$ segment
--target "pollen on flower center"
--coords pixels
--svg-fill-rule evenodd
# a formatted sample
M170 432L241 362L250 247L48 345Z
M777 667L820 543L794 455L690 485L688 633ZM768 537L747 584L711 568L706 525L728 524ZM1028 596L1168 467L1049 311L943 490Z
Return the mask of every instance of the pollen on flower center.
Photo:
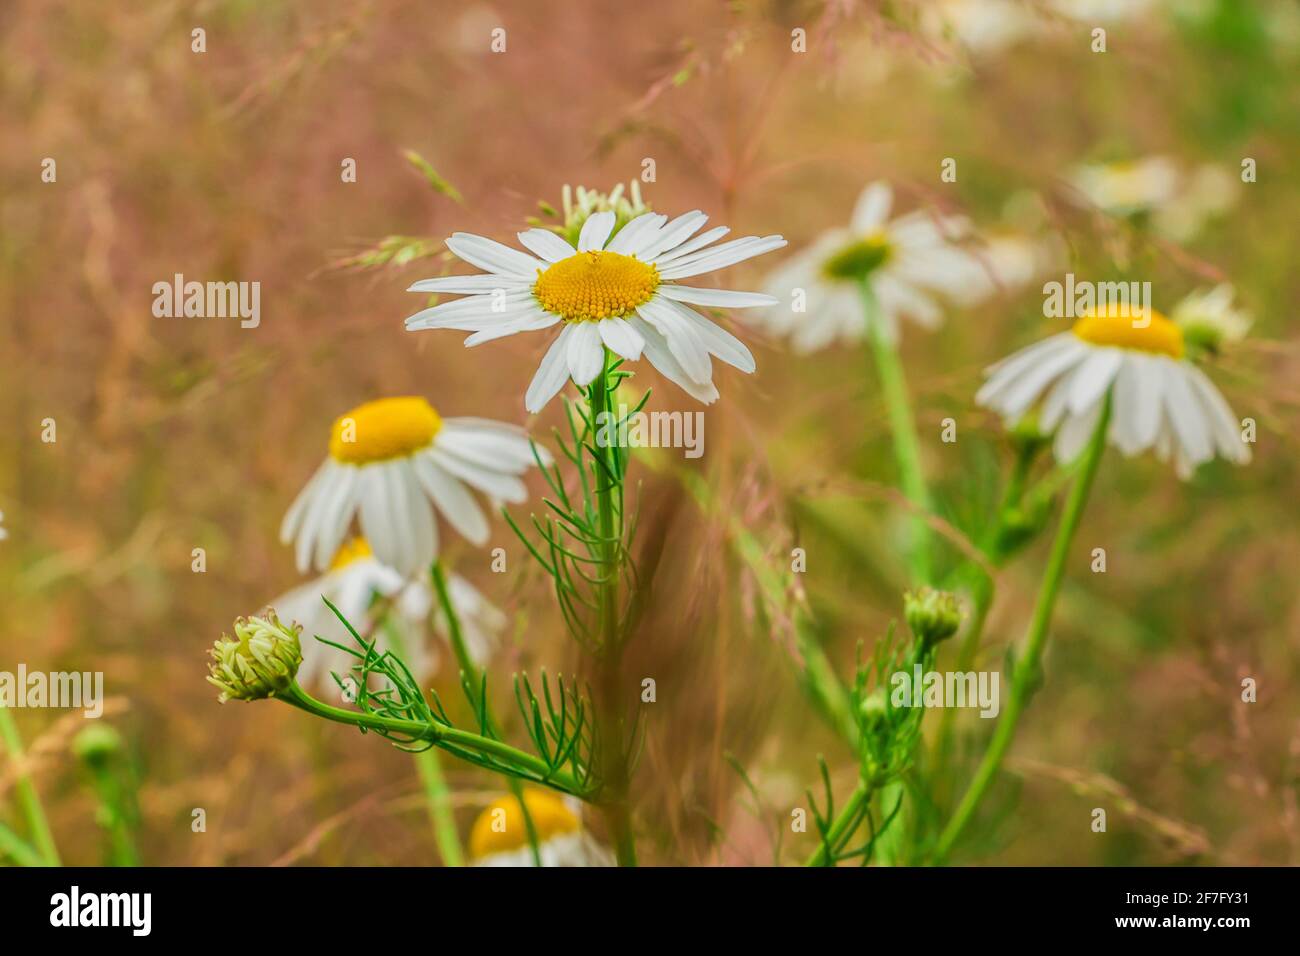
M836 251L822 265L823 274L828 278L834 280L861 280L888 261L892 253L892 247L884 233L875 233L864 238L856 240Z
M1182 358L1184 351L1183 333L1179 326L1158 312L1149 309L1145 315L1133 308L1116 304L1110 306L1103 312L1086 314L1075 322L1072 331L1081 340L1097 345L1110 346L1168 355L1174 358Z
M499 798L487 807L476 820L471 831L469 842L470 855L476 859L493 854L517 850L528 844L527 826L517 798L513 794ZM524 791L524 800L539 842L544 842L554 837L578 831L580 827L580 821L560 797L546 791L531 788Z
M608 318L625 316L652 297L660 282L658 269L633 257L607 251L588 251L576 254L553 264L540 272L533 288L533 294L543 309L568 321L596 321Z
M358 535L345 542L339 549L332 561L330 567L330 571L337 571L357 561L371 557L373 552L366 538Z
M429 445L441 426L441 418L423 397L409 396L380 399L362 404L335 420L330 439L330 455L338 462L358 465L402 457Z

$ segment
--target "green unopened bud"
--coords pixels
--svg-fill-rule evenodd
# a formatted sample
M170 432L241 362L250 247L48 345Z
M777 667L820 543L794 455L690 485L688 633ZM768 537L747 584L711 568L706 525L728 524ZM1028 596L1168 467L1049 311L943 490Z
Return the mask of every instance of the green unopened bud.
M97 722L83 729L73 738L72 747L75 756L92 768L99 768L105 766L123 749L124 743L120 734L111 726Z
M223 703L229 699L250 700L262 699L286 691L292 684L302 660L298 635L301 629L298 624L283 625L273 610L267 609L264 617L240 618L234 622L235 638L223 634L210 651L212 659L207 680L222 691L219 700Z
M1009 430L1007 434L1012 446L1017 452L1032 456L1050 443L1052 435L1044 432L1040 428L1037 412L1030 412L1019 419Z
M948 592L923 587L916 592L907 592L904 596L904 617L914 637L923 644L932 646L952 636L961 624L960 606L955 596Z
M859 708L863 722L868 729L878 729L886 723L889 709L884 690L877 688L861 700Z
M591 215L598 212L613 212L616 218L611 237L631 220L649 211L649 206L643 201L638 180L631 180L626 188L620 183L607 193L579 186L572 190L567 184L563 189L562 204L564 224L559 233L576 247L583 226Z

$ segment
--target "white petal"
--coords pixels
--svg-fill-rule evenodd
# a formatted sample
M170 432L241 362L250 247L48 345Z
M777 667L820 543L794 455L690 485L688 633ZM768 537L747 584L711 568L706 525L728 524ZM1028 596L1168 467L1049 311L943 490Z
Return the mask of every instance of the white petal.
M644 261L652 261L658 256L682 244L708 221L708 216L698 210L693 210L677 217L663 225L649 242L640 244L633 252Z
M688 303L709 307L731 308L764 307L778 304L779 300L772 296L759 293L690 287L664 283L659 286L658 292L668 298L679 302Z
M604 366L604 346L595 322L582 321L573 324L570 331L566 355L568 367L573 381L580 386L586 386L600 373Z
M868 185L860 195L855 205L851 219L851 227L857 234L869 234L880 229L886 222L892 202L892 189L886 182L877 181Z
M534 413L539 412L563 387L569 376L569 370L567 362L567 338L573 326L566 325L549 348L527 390L525 398L525 406L528 411Z
M535 464L532 443L523 428L489 420L472 418L448 418L443 420L443 427L435 438L434 446L466 459L483 467L513 474L521 474ZM548 462L549 455L538 445L543 462Z
M653 298L637 308L637 314L657 329L664 337L672 353L682 368L691 379L699 383L711 382L712 370L708 351L694 325L683 317L667 302Z
M377 560L405 574L411 569L404 567L405 555L403 549L404 543L395 527L392 504L389 499L389 488L386 465L367 465L360 469L360 522L362 533L370 545Z
M514 277L498 275L489 273L463 276L448 276L421 280L408 287L407 292L459 294L475 294L490 293L497 289L504 289L508 291L518 291L528 288L531 283Z
M412 543L412 557L415 570L426 569L432 564L437 552L437 540L433 512L421 488L413 459L402 459L398 463L406 497L406 515L409 521L409 536Z
M635 361L639 359L645 342L640 335L624 318L616 318L601 320L598 324L599 333L605 345L616 354L626 359Z
M692 326L709 352L728 364L750 374L756 370L756 365L753 355L744 343L717 324L684 305L672 303L677 312Z
M546 264L540 260L490 239L467 233L456 233L445 242L449 249L461 259L487 271L502 275L528 279L535 278L537 271L545 268Z
M577 254L576 250L564 239L550 230L539 228L535 228L517 233L519 241L532 252L548 262L557 262Z
M405 320L405 326L408 331L414 331L433 328L449 328L467 331L479 331L511 318L517 313L527 312L536 306L536 301L530 292L525 290L506 294L498 298L495 294L483 294L473 295L439 304L416 313Z
M520 478L495 470L481 467L460 457L438 448L431 448L423 453L448 473L495 499L516 503L527 500L527 490Z
M519 333L546 329L561 321L559 317L545 312L538 308L534 308L529 312L513 314L520 316L491 327L483 329L466 338L464 346L471 347L493 340Z
M356 468L343 467L336 470L336 477L323 506L317 532L317 541L314 553L314 563L317 568L324 568L329 566L343 541L352 518L354 507L354 495L357 483L358 473Z
M783 247L788 244L780 235L761 237L748 237L723 244L677 261L661 270L661 278L669 280L689 277L719 270L770 251Z
M1199 368L1188 364L1188 379L1208 414L1216 444L1221 455L1228 460L1241 464L1248 462L1251 456L1248 444L1242 440L1239 421L1226 400L1213 383Z
M1054 441L1054 452L1058 461L1063 464L1071 463L1080 453L1088 443L1097 424L1102 408L1102 403L1098 402L1089 409L1085 414L1068 417L1057 432Z
M605 247L606 251L614 252L625 255L633 255L658 236L660 227L667 221L667 217L657 213L644 213L625 224Z
M1092 350L1073 376L1068 401L1069 412L1073 415L1080 415L1100 400L1112 383L1123 361L1123 353L1115 347Z
M692 381L675 357L661 333L639 316L630 316L627 321L642 336L645 343L643 355L660 373L702 403L709 404L717 400L719 394L711 381L703 383Z
M580 232L578 240L578 251L602 250L616 222L616 215L613 211L596 212L588 217Z
M280 530L280 543L289 544L297 536L307 509L314 496L313 488L321 479L331 465L331 460L327 458L317 469L296 497L283 518Z
M720 226L709 230L683 243L679 246L663 253L654 259L655 264L662 267L669 263L677 262L731 232L728 227Z
M466 488L434 461L431 453L427 452L414 457L415 471L424 489L432 499L438 510L461 535L475 545L485 544L490 534L488 522L477 502Z
M1213 447L1208 423L1184 372L1185 365L1170 359L1160 363L1164 380L1164 400L1166 410L1185 456L1189 463L1194 466L1213 457Z

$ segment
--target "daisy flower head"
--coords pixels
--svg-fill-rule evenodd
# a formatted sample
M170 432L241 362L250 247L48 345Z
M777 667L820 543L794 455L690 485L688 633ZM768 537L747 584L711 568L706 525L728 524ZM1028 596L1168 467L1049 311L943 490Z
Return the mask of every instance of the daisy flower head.
M405 320L408 331L442 328L473 332L465 341L466 347L518 333L560 327L528 389L524 400L528 412L538 413L569 379L584 388L604 370L606 349L629 362L645 357L663 375L702 403L718 399L711 360L715 357L749 374L755 370L754 358L745 344L692 307L742 308L772 304L769 295L701 288L680 284L680 280L713 272L786 245L782 236L748 237L717 243L729 230L719 226L700 232L709 217L697 210L673 218L644 211L619 228L619 210L606 209L573 219L582 221L573 243L551 230L536 227L517 234L527 253L476 234L457 233L447 240L448 249L484 274L436 278L417 282L408 291L457 294L463 297L425 309Z
M987 370L988 379L977 394L975 402L1000 414L1011 427L1038 405L1038 427L1044 432L1056 432L1053 446L1058 462L1070 462L1083 450L1096 427L1108 393L1112 394L1112 411L1106 439L1128 457L1152 448L1163 462L1172 459L1181 478L1189 477L1196 467L1217 455L1240 465L1250 460L1249 449L1242 439L1237 418L1217 388L1201 370L1186 359L1183 332L1179 325L1151 309L1144 317L1120 304L1079 317L1070 331L1060 333L1018 351Z
M766 290L780 303L761 312L762 322L775 334L789 337L796 352L806 353L828 346L837 340L858 341L867 330L868 321L882 321L882 332L891 341L897 338L899 317L905 317L929 329L942 324L943 312L935 294L967 306L993 293L998 287L985 263L953 241L969 234L969 223L963 217L941 216L920 209L890 220L894 192L886 182L873 182L864 189L856 203L848 227L839 227L822 234L812 245L783 264L770 276ZM863 285L868 285L877 305L871 316L863 303ZM799 290L803 292L801 311L795 310Z
M388 646L388 637L382 630L372 635L377 641L377 652L399 651L417 679L434 673L438 663L438 650L428 641L430 619L439 636L448 640L448 623L441 607L435 609L434 593L423 575L411 580L376 560L366 539L357 536L340 547L327 572L281 596L272 603L283 615L303 625L302 662L297 681L304 686L315 684L332 686L327 675L348 673L355 659L344 651L312 638L318 637L349 648L355 643L349 632L321 598L327 598L347 620L359 628L376 597L391 602L391 620L398 630L401 647ZM470 582L455 574L447 575L449 597L471 657L480 666L486 663L508 621L503 613L487 601Z
M424 397L408 396L381 399L361 404L334 421L327 457L290 507L281 525L281 542L294 544L298 571L327 570L356 520L377 561L406 578L427 569L439 552L439 537L435 511L461 535L475 545L485 545L489 535L488 520L470 489L483 493L493 502L521 503L528 496L521 477L534 461L533 449L524 430L504 423L476 418L442 418ZM539 449L544 463L550 458Z
M582 828L579 802L540 788L530 787L524 790L522 798L537 837L539 854L543 867L601 867L614 865L613 855ZM527 867L535 865L528 837L527 825L518 800L514 795L504 795L485 808L473 824L468 844L469 854L475 866L490 867Z

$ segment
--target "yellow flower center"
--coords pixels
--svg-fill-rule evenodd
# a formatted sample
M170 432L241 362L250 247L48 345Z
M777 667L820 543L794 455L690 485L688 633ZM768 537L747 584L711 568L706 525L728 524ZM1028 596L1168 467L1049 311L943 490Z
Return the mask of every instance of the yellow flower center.
M607 251L579 252L540 271L532 292L543 309L568 321L596 321L607 318L625 316L650 299L660 283L658 269L633 257Z
M837 280L859 281L887 262L892 253L892 248L886 236L878 232L855 241L843 247L830 256L822 265L822 272L827 279Z
M1174 358L1182 358L1184 351L1183 333L1179 326L1153 309L1149 309L1145 316L1135 308L1113 303L1102 313L1091 312L1075 321L1072 331L1081 340L1097 345L1110 346L1168 355Z
M366 464L405 456L429 445L441 426L440 416L424 398L409 396L380 399L358 406L335 421L330 440L330 454L339 463Z
M497 799L480 814L472 828L469 841L470 856L476 859L489 855L517 850L528 845L526 823L518 800L512 794ZM579 820L558 795L534 787L524 790L524 801L536 832L539 843L561 835L577 832L580 827Z
M372 556L372 550L367 540L362 536L355 536L341 546L332 561L330 571L337 571L355 562Z

